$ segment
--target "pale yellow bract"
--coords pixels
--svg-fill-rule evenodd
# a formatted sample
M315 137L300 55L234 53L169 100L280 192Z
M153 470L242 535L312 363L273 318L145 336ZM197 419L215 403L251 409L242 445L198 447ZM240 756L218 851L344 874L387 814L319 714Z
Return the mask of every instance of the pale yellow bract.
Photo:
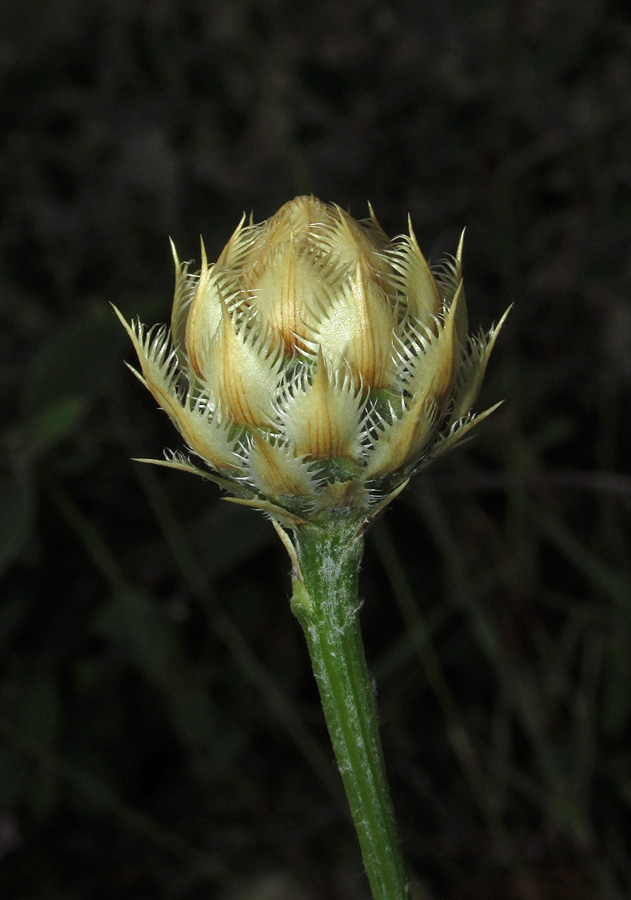
M170 333L166 326L147 330L139 323L124 323L138 355L143 374L136 373L180 431L190 450L208 466L202 470L181 454L173 454L159 464L193 471L218 482L243 502L260 507L287 524L309 520L325 509L365 510L367 517L428 463L455 445L496 406L476 416L472 412L493 345L507 314L488 332L469 337L461 268L462 239L456 254L432 272L421 252L410 224L409 234L389 240L370 209L370 218L357 221L337 206L303 195L284 205L274 216L259 225L242 219L216 263L208 263L203 245L200 272L192 275L174 251L176 281Z

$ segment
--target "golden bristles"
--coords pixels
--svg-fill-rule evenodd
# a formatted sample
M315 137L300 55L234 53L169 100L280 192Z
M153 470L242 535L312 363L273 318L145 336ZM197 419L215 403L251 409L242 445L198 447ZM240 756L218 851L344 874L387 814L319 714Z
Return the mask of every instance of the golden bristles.
M286 523L297 523L332 508L364 510L367 514L429 462L452 447L495 407L475 416L471 411L478 395L490 353L507 314L488 332L469 337L461 268L462 240L455 255L432 272L419 248L410 223L408 234L389 241L370 209L370 218L357 221L337 206L304 195L289 202L262 224L247 223L244 216L216 262L209 264L202 242L200 271L193 275L173 250L176 280L170 332L123 321L137 352L143 374L136 373L180 431L191 451L209 467L201 470L184 456L172 456L160 464L192 470L218 482L243 502L260 507Z

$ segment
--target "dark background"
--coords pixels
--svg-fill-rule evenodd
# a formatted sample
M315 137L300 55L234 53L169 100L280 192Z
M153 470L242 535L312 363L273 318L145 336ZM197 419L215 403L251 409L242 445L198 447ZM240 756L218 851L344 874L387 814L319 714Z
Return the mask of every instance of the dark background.
M183 259L198 256L198 233L216 257L245 209L260 221L297 193L312 192L364 216L368 198L388 233L404 232L410 211L421 246L433 261L453 249L466 224L465 271L471 322L487 327L515 303L491 362L480 406L507 399L470 442L412 485L369 534L363 577L363 627L379 695L384 743L406 858L425 900L622 900L630 895L631 715L630 419L631 379L631 21L625 3L568 0L437 2L177 0L5 0L0 7L0 380L3 395L0 505L0 894L12 900L351 900L367 896L355 839L347 821L301 633L288 608L288 561L269 523L256 513L219 502L216 488L190 476L133 463L180 444L168 421L122 364L134 354L108 303L149 323L168 320L173 276L167 236L173 236Z

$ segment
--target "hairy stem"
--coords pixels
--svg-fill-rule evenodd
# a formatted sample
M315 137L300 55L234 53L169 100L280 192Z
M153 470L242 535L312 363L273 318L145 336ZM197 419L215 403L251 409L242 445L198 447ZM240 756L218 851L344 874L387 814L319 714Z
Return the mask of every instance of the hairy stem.
M323 527L303 526L295 532L298 568L293 583L292 608L304 630L332 744L348 798L374 900L406 900L408 894L379 733L374 693L366 662L359 622L358 576L364 541L359 533L360 525L356 518L330 514Z

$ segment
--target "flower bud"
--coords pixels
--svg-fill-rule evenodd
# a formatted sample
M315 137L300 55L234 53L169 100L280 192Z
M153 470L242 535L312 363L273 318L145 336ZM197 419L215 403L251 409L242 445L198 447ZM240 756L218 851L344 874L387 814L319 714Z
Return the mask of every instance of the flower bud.
M265 509L281 521L297 522L316 517L324 510L353 508L366 516L398 491L406 480L456 443L492 409L476 417L472 414L489 356L505 316L491 332L467 338L467 316L462 277L462 239L456 256L433 272L421 252L410 224L408 235L389 241L373 214L358 222L338 207L310 197L297 197L262 224L247 224L244 216L215 264L208 263L203 243L200 273L192 274L175 253L176 283L171 325L172 335L126 324L143 369L139 376L177 426L191 450L208 464L205 471L175 457L162 464L193 469L229 488L244 502Z

